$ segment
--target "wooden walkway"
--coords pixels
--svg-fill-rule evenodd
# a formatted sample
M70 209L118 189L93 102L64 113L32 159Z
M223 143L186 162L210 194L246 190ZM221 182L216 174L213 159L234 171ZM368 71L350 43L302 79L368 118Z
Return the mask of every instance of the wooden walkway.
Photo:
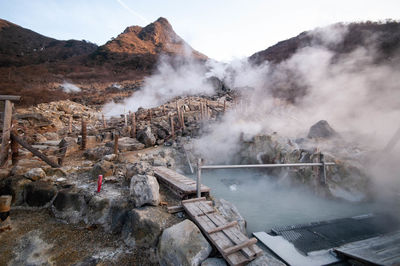
M375 265L400 265L400 230L398 232L368 239L347 244L341 247L335 249L335 252L339 254L339 256L359 261L366 264Z
M190 198L192 196L196 196L196 181L189 178L176 172L165 167L154 167L154 174L158 180L160 182L167 186L172 192L182 199ZM201 192L202 196L206 196L210 193L210 188L204 185L201 185Z
M217 212L212 206L211 201L206 201L206 198L202 197L202 198L191 199L182 201L182 205L184 209L189 216L197 225L205 235L209 239L222 255L227 262L231 265L245 265L262 254L262 250L256 245L257 239L253 238L250 239L239 230L236 221L232 222L229 222Z

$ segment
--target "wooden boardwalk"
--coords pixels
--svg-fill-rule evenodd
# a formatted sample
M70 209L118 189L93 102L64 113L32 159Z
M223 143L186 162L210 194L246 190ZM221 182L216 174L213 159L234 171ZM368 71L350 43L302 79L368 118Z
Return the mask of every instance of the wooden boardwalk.
M158 180L160 182L167 186L172 192L182 199L188 198L192 196L196 196L196 181L193 180L172 170L165 167L154 167L154 174ZM201 192L202 196L206 196L210 193L210 188L204 185L201 185Z
M211 201L207 201L203 196L202 198L191 199L182 201L183 208L190 217L197 225L205 235L209 239L222 255L227 262L231 265L245 265L262 254L262 250L256 245L257 239L253 238L250 239L240 231L237 225L237 222L229 222L214 209L211 205Z
M368 239L347 244L341 247L335 249L335 251L339 256L355 260L371 265L400 265L400 230L395 233L389 234Z

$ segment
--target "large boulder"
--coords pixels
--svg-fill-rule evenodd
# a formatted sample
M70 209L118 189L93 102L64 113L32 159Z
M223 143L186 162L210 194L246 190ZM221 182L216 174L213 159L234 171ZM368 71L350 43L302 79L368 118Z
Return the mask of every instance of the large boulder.
M144 147L151 147L155 145L156 143L156 139L154 135L151 130L151 126L150 128L149 126L144 129L139 131L137 134L137 140L138 140L146 146Z
M105 160L101 160L100 162L96 163L93 167L91 174L94 179L97 179L99 175L103 175L103 177L109 176L113 175L114 164L112 162Z
M320 120L320 121L313 125L310 129L307 137L310 138L329 138L337 135L337 132L329 125L327 121L323 120Z
M128 151L133 151L140 150L146 147L145 146L145 145L137 140L138 139L127 137L123 137L118 140L118 147L119 151L123 152ZM107 145L105 146L114 148L114 141L112 141L105 144Z
M27 178L31 180L36 181L42 179L46 177L46 175L45 171L41 168L32 168L27 172L23 175Z
M154 176L146 175L136 175L131 178L130 189L130 196L134 203L135 207L140 207L146 204L156 206L160 203L159 185L157 180Z
M111 154L113 153L113 149L110 147L105 147L101 146L99 147L88 149L83 154L86 159L93 160L98 160L102 158L106 155Z
M246 236L246 222L239 212L236 206L232 204L232 203L221 198L222 199L217 199L214 201L215 207L218 211L228 222L237 221L239 226L240 231L244 233Z
M168 228L162 233L159 244L159 261L160 265L199 265L210 255L212 248L195 224L189 220L185 220Z
M26 184L24 188L25 200L26 203L30 206L37 207L41 207L46 205L51 202L52 198L53 199L57 192L56 188L52 185L52 184L40 181L36 181L38 182L34 182Z
M21 205L25 202L24 189L26 184L32 183L32 181L21 176L16 176L18 177L12 176L14 177L9 177L2 180L0 180L0 195L12 195L12 204L15 205Z
M122 237L124 241L127 245L132 247L135 246L148 248L152 247L156 247L160 236L162 232L167 226L170 218L171 220L171 215L159 208L148 206L140 208L131 210L128 214L127 218L122 230Z
M261 256L254 260L249 263L248 266L266 266L264 265L273 266L285 266L286 264L271 256L272 255L267 255L266 253L262 256Z
M65 220L70 223L77 223L82 220L82 216L86 213L87 205L84 196L83 191L75 188L69 188L67 189L63 189L59 191L52 205L52 210L54 214L57 218Z

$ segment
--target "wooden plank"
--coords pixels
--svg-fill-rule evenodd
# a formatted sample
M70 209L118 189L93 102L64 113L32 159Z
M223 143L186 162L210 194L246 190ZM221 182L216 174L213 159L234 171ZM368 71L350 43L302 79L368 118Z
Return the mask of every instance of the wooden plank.
M172 206L167 208L169 214L170 212L171 214L184 211L184 210L183 206Z
M11 138L16 141L22 146L27 149L42 160L54 168L60 168L60 166L56 163L51 161L48 157L43 154L38 150L34 148L16 135L15 136L12 132L11 134Z
M204 197L200 197L202 198L197 198L185 200L182 201L182 203L191 203L199 201L204 201L207 199Z
M63 138L60 142L58 146L60 151L59 157L58 159L58 163L61 167L64 161L68 145L67 141Z
M233 226L235 226L239 223L236 221L232 221L232 222L225 224L221 226L216 227L212 229L208 230L207 231L208 234L212 234L223 230Z
M336 252L336 253L343 257L351 258L364 263L378 265L400 265L400 231L397 232L364 240L354 242L347 244L333 250Z
M0 101L20 101L21 97L22 96L12 95L0 95Z
M228 248L223 250L224 255L226 256L241 250L242 249L249 246L253 245L257 243L257 239L255 238L251 238L249 239L244 241L240 243Z
M11 128L12 112L13 104L10 100L6 100L5 102L5 106L3 120L2 139L0 153L0 167L4 166L7 161L8 157L9 150L10 132Z

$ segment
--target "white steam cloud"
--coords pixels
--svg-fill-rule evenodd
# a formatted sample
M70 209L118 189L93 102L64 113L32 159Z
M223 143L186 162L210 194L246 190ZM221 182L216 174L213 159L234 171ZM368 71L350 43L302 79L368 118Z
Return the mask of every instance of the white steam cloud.
M214 91L213 87L206 81L207 71L205 67L197 61L189 57L183 57L179 59L173 59L166 57L161 57L155 74L145 79L143 87L140 91L135 92L133 96L127 99L122 103L117 104L113 102L107 103L103 108L103 112L108 115L111 116L119 115L130 110L131 111L135 111L140 107L149 108L158 106L178 96L204 94L208 95L213 93Z
M81 89L75 85L71 83L66 82L64 81L60 86L64 92L68 93L79 92L81 91Z

